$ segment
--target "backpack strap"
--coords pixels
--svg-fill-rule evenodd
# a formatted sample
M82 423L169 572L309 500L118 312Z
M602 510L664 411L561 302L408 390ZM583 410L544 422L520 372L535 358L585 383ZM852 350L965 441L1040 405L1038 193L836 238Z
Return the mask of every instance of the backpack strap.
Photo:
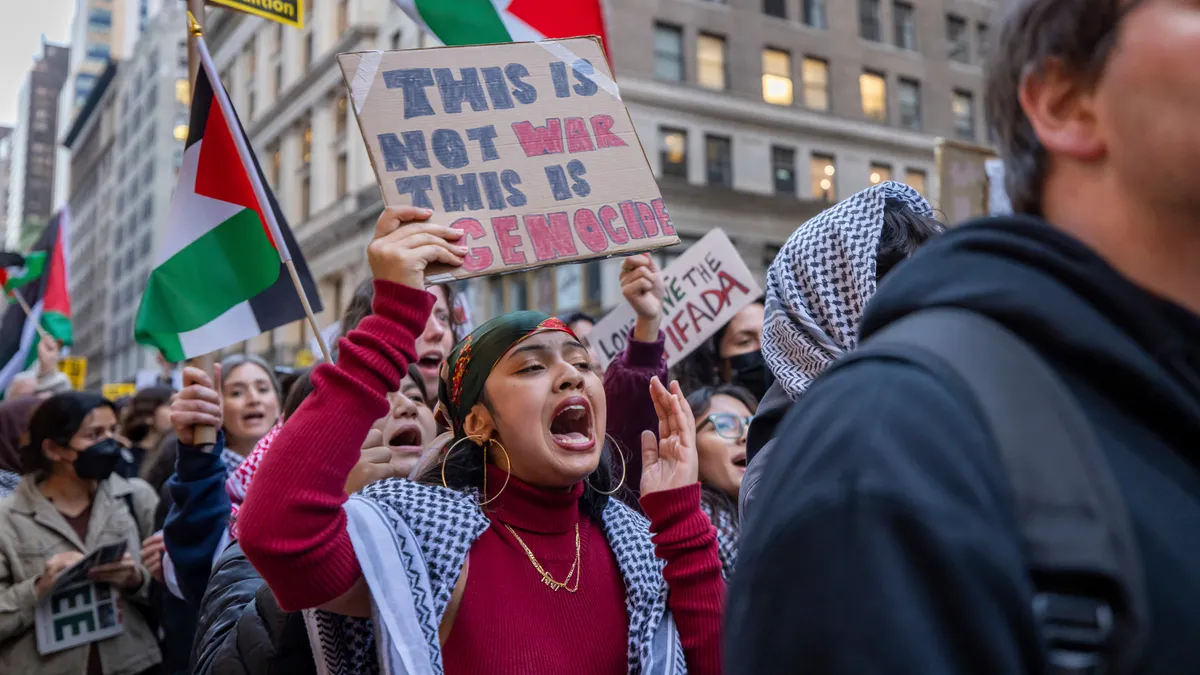
M999 324L979 314L961 309L933 309L918 312L888 326L835 366L839 368L860 360L901 360L919 365L940 376L956 378L970 391L1009 477L1025 555L1035 589L1034 610L1049 650L1048 672L1060 675L1125 675L1134 671L1144 642L1147 610L1142 569L1126 506L1086 415L1061 379L1025 342Z

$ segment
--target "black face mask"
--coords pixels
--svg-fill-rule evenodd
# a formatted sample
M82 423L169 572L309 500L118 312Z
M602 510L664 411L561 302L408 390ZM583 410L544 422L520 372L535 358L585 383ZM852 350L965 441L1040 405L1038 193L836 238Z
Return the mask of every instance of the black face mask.
M775 379L767 366L760 349L752 352L731 357L728 359L732 372L731 384L742 386L751 392L760 402Z
M73 463L77 477L84 479L101 481L107 479L115 470L119 462L121 454L121 446L115 439L109 438L99 442L78 453Z

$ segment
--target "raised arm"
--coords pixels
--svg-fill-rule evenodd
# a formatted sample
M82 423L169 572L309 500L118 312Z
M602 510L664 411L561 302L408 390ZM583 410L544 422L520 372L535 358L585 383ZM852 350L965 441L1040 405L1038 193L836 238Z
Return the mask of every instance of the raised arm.
M454 244L462 235L449 227L420 223L430 215L429 210L403 207L384 211L367 255L375 280L374 313L340 342L338 364L322 364L313 373L314 392L284 425L275 441L275 449L266 455L239 514L238 529L243 551L268 583L285 612L325 605L352 590L362 576L346 528L344 510L346 479L360 458L362 442L374 422L389 411L387 393L396 389L414 355L414 338L422 332L435 298L423 290L425 266L433 262L459 265L466 250Z

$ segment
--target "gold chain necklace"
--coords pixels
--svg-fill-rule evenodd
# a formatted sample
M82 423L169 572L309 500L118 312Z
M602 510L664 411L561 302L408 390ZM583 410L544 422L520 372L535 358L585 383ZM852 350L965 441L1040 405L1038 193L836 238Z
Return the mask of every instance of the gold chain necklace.
M541 574L543 583L555 591L564 589L571 593L577 592L581 576L581 558L579 526L577 522L575 526L575 559L569 572L562 582L556 581L540 564L533 553L512 527L507 524L504 525L523 549L536 571ZM569 587L573 575L575 579L574 587Z

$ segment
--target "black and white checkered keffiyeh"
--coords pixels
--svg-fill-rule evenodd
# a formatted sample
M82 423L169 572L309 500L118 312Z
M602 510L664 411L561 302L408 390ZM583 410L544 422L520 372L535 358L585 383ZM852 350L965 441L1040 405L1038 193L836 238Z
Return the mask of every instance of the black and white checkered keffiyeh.
M904 202L918 215L933 217L931 206L917 191L906 185L888 181L862 191L826 210L804 224L793 233L769 269L767 280L767 297L762 340L764 356L772 372L792 400L796 400L835 359L857 346L859 325L866 303L876 292L876 260L880 243L885 201L892 198Z

